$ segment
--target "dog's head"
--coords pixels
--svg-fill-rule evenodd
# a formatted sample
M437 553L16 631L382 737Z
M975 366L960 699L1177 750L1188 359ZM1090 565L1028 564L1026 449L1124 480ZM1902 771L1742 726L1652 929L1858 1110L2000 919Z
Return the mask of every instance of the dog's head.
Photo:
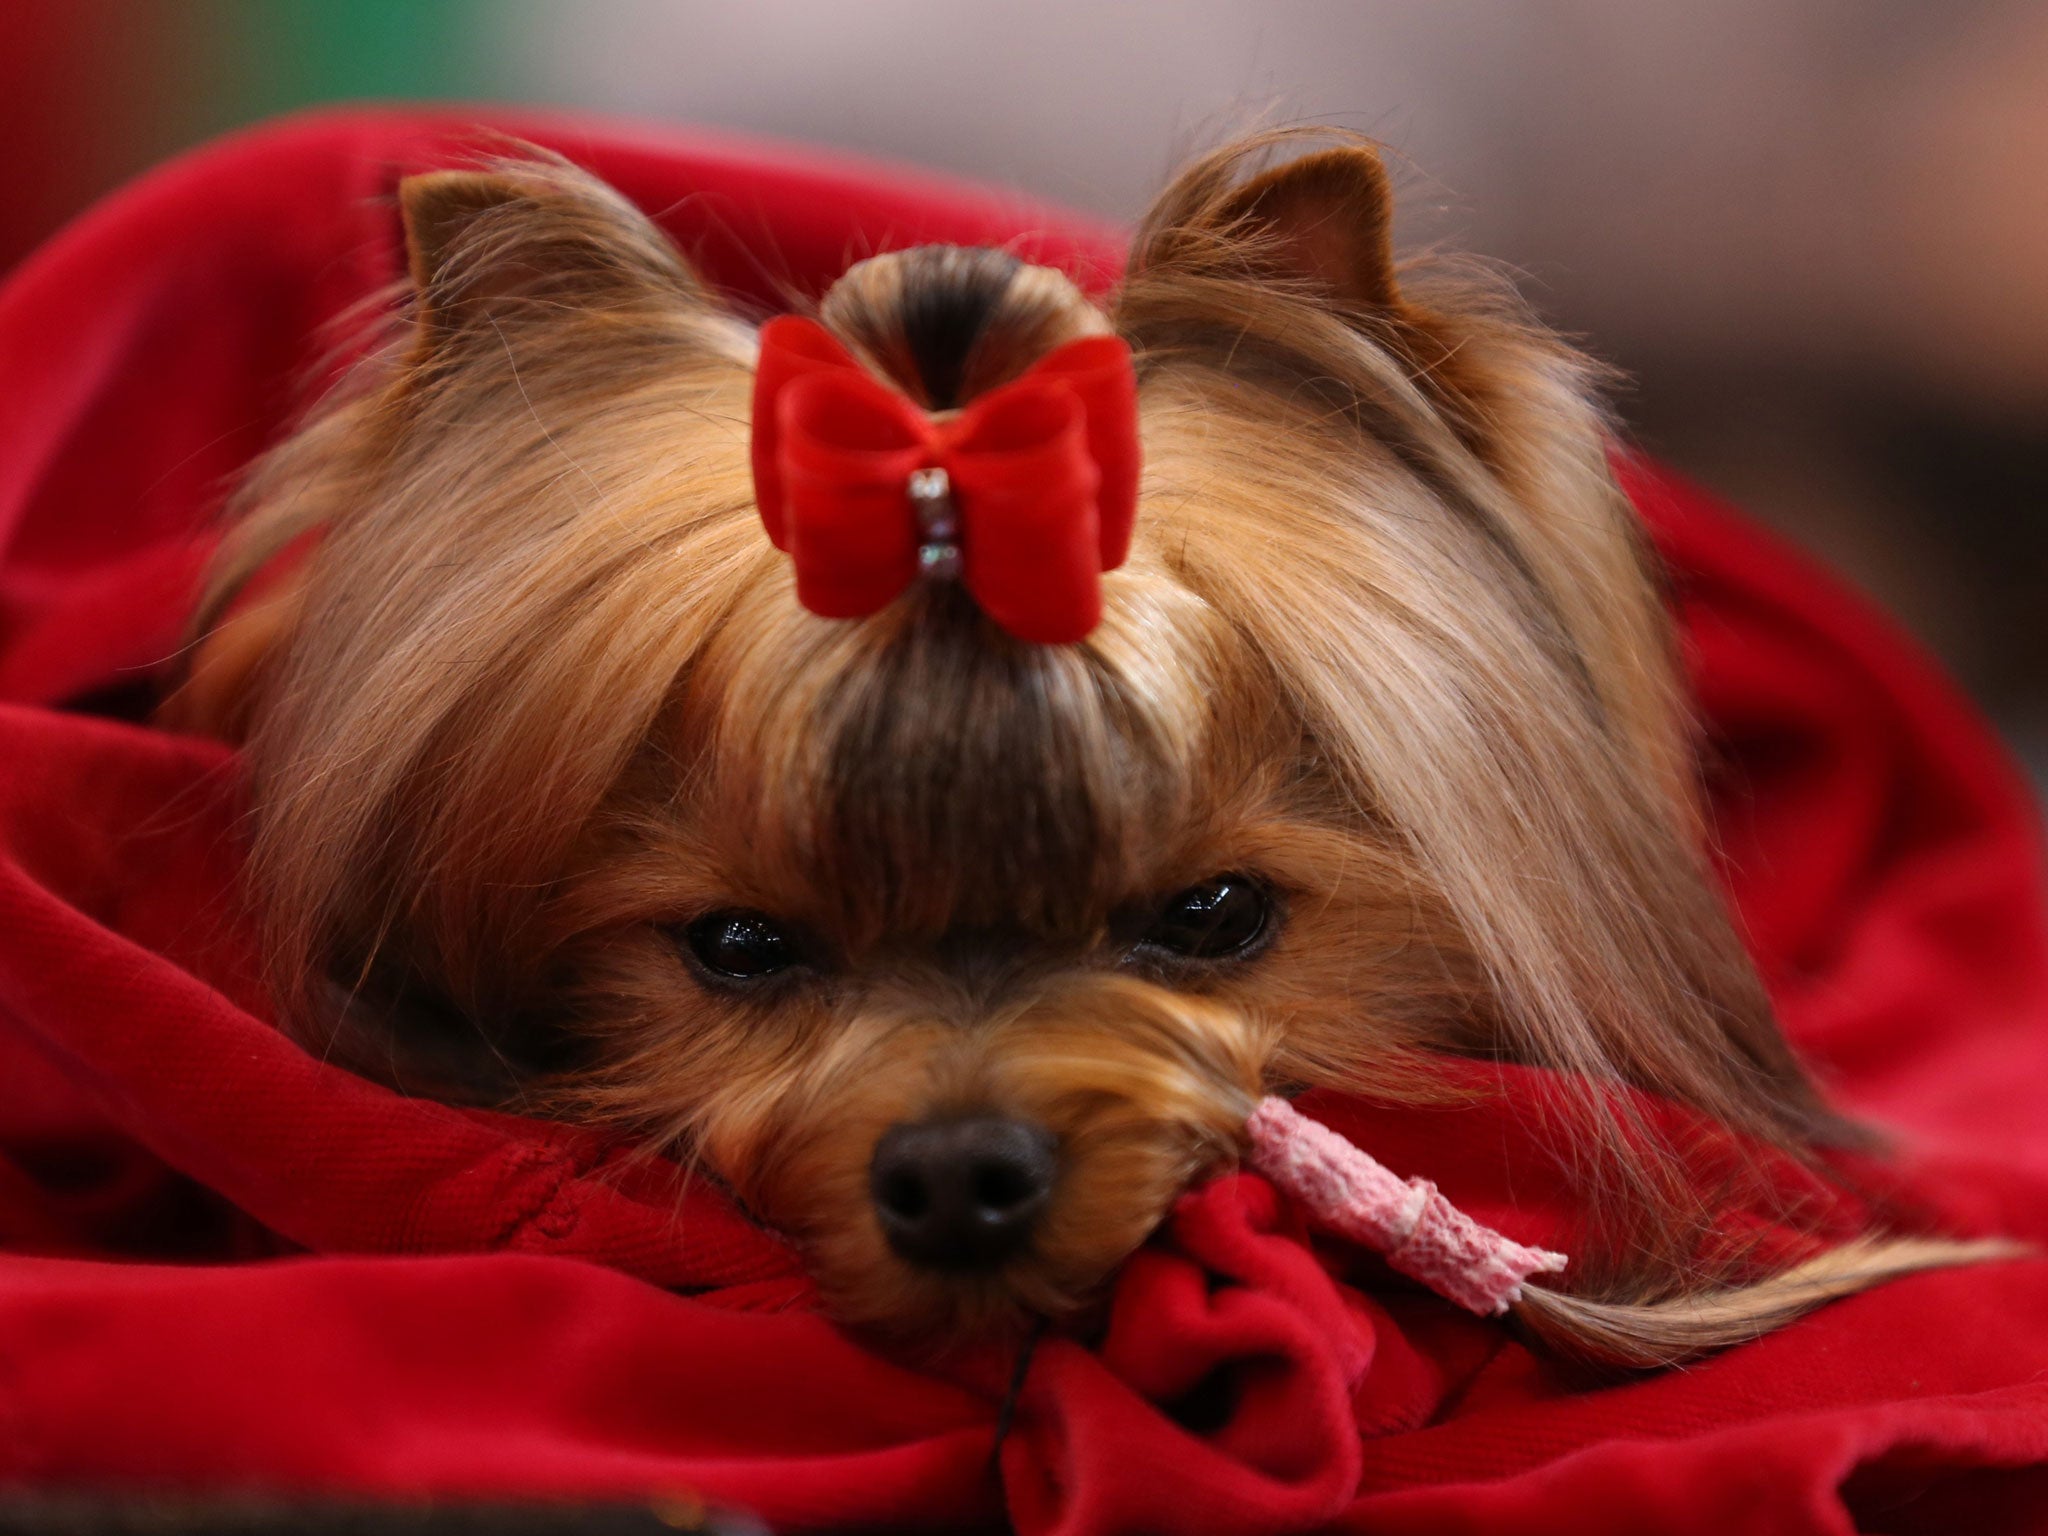
M1430 1052L1494 1054L1657 1089L1782 1143L1818 1118L1699 864L1665 623L1588 394L1589 367L1476 275L1396 276L1385 174L1369 147L1342 141L1266 169L1276 137L1217 153L1183 172L1144 221L1121 289L1101 308L1056 274L993 251L912 250L863 262L823 300L821 320L868 367L929 411L956 410L1077 336L1118 334L1134 351L1144 465L1135 540L1085 641L1050 646L1012 639L956 584L930 580L858 621L807 613L754 505L749 410L757 341L638 212L569 166L543 161L414 179L403 194L416 289L408 332L376 375L261 465L224 558L184 713L246 731L256 800L256 877L290 1011L309 1029L374 1013L407 1071L455 1039L482 1043L541 1102L615 1120L706 1165L805 1248L840 1316L929 1336L1072 1307L1148 1234L1190 1178L1230 1157L1259 1094L1308 1083L1426 1094ZM318 529L317 548L258 601L231 606L250 576Z

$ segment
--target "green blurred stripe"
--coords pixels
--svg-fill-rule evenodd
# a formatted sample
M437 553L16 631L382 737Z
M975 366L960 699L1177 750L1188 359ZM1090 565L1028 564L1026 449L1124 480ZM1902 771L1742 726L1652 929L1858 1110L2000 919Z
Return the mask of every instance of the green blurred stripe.
M183 36L183 52L197 67L185 78L197 87L186 101L169 103L190 137L203 137L263 117L327 101L370 98L391 99L479 98L510 93L496 65L504 51L486 45L483 29L520 13L493 0L161 0L163 15Z

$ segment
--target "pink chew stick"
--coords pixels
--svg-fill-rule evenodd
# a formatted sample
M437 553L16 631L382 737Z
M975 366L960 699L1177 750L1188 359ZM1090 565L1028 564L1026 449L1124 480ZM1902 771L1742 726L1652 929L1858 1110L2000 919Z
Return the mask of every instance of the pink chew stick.
M1452 1206L1429 1180L1403 1180L1328 1127L1302 1116L1285 1099L1269 1096L1261 1101L1247 1122L1253 1168L1304 1206L1324 1227L1379 1251L1393 1268L1476 1314L1499 1315L1521 1297L1524 1282L1531 1274L1563 1270L1566 1255L1521 1245L1477 1223Z

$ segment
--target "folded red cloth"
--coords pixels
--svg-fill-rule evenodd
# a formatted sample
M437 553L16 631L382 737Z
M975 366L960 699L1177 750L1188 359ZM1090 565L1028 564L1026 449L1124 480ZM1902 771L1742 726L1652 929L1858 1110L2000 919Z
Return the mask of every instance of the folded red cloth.
M61 706L147 682L173 649L224 481L283 429L345 311L397 275L396 176L458 157L474 118L375 112L301 119L181 160L91 213L0 287L0 1265L0 1484L245 1485L377 1495L636 1495L691 1488L793 1527L951 1528L1009 1520L1028 1532L1954 1530L2034 1530L2048 1514L2048 1263L2021 1260L1901 1280L1691 1369L1597 1387L1366 1259L1314 1245L1265 1182L1241 1175L1195 1190L1119 1278L1099 1338L1043 1340L1000 1448L995 1427L1015 1361L999 1349L924 1372L875 1356L819 1319L794 1256L701 1183L686 1189L584 1131L402 1098L309 1057L268 1025L236 879L234 760L219 748ZM1714 741L1716 823L1728 887L1794 1036L1843 1104L1900 1131L1896 1199L1957 1230L2048 1235L2048 901L2030 795L1968 708L1881 620L1793 555L1650 466L1626 464L1627 483L1673 571L1693 678ZM1118 262L1113 234L978 191L823 157L578 121L492 116L492 126L563 150L654 211L727 290L769 308L788 284L815 291L855 252L919 239L998 243L1037 230L1036 253L1102 282ZM1515 1242L1570 1250L1579 1195L1523 1111L1546 1095L1539 1075L1487 1069L1489 1093L1453 1107L1397 1109L1319 1095L1313 1114ZM1844 1236L1862 1215L1845 1197L1827 1208Z

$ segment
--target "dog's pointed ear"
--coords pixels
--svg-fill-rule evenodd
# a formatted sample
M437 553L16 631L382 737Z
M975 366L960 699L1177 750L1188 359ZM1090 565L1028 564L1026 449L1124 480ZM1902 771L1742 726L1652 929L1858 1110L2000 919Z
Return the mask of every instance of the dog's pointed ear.
M435 292L465 231L482 216L518 206L529 199L521 183L509 175L470 171L443 171L408 177L400 183L398 195L404 229L410 282L423 299Z
M1392 194L1381 156L1365 145L1343 145L1309 153L1255 176L1233 190L1218 210L1226 227L1255 236L1255 259L1268 268L1265 275L1305 283L1346 309L1366 315L1401 307L1392 246Z
M1411 318L1400 292L1392 246L1393 202L1388 174L1374 145L1349 136L1263 169L1256 168L1264 157L1316 139L1302 130L1276 130L1218 149L1183 168L1146 213L1133 244L1126 288L1157 289L1154 278L1188 287L1183 300L1203 290L1220 306L1229 307L1228 289L1247 283L1292 287L1364 322Z
M661 231L620 195L564 161L503 162L491 169L443 171L406 178L398 188L421 349L429 351L455 336L482 331L520 313L553 307L608 308L703 296L702 286Z

